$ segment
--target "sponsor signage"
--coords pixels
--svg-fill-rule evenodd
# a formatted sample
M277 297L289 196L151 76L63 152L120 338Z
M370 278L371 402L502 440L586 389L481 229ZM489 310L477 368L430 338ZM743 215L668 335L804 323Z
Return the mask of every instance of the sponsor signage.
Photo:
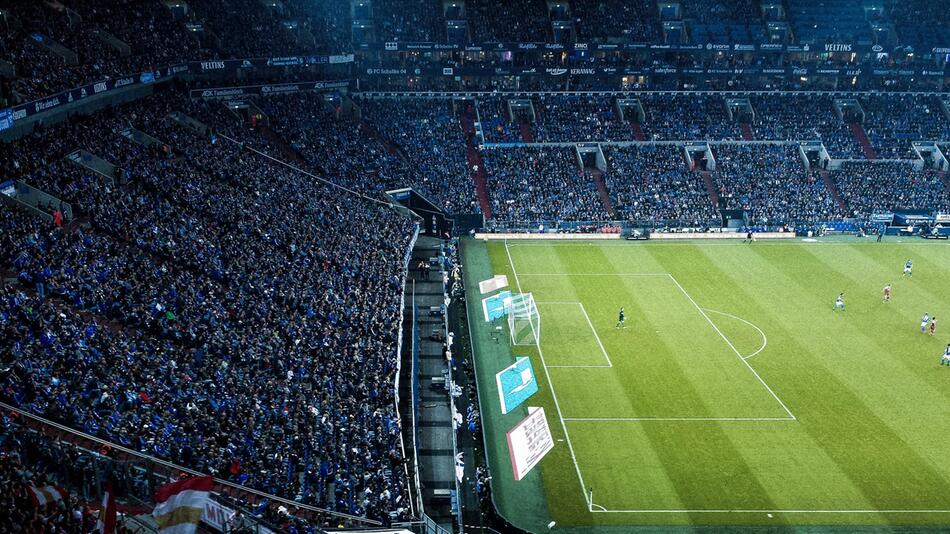
M326 63L340 64L353 62L355 57L351 54L327 56L274 58L263 59L220 60L185 63L169 66L153 71L149 71L114 79L103 80L48 96L38 100L16 106L3 112L9 114L0 116L0 130L11 127L16 121L25 119L33 115L51 110L61 106L121 88L144 84L150 84L162 79L186 73L197 73L217 71L229 69L249 68L268 65L268 61L290 65L304 65ZM336 89L348 86L348 81L330 81L321 83L330 85L307 87L298 90L311 90ZM271 86L274 92L288 92L280 86ZM202 96L203 91L198 90L198 97ZM196 97L193 90L192 97Z
M854 45L845 43L828 43L824 45L824 52L850 52L854 51Z
M8 108L6 109L0 110L0 131L6 130L12 127L14 122L13 117L13 110Z
M496 384L498 389L501 406L502 414L508 414L523 403L539 390L538 383L530 359L522 356L517 358L515 363L496 374Z
M543 408L537 407L530 407L528 416L507 433L507 440L515 481L520 480L526 476L554 446L554 443Z
M211 499L207 499L202 515L201 521L220 532L228 532L234 526L232 523L236 515L236 511L222 505Z
M497 275L492 278L479 282L479 289L481 294L485 294L490 293L508 286L508 280L506 275Z
M611 66L559 67L529 67L515 68L473 66L475 67L438 67L420 68L412 70L403 68L374 68L366 69L365 74L371 76L442 76L446 75L461 76L539 76L560 77L565 76L586 77L633 76L647 75L660 76L675 76L679 75L698 76L748 76L762 74L766 75L797 76L819 75L824 76L862 76L866 75L883 76L909 76L916 75L937 76L950 75L945 71L935 69L919 70L874 69L802 68L721 68L717 67L705 68L688 68L666 67L620 68Z
M232 99L237 97L252 96L256 95L261 96L280 94L287 94L303 92L322 92L342 89L349 86L349 80L330 80L314 82L279 84L200 89L191 90L190 97L194 99L198 98L205 99Z
M496 319L498 319L507 315L512 295L512 291L503 291L495 295L482 299L483 314L486 322L490 322Z
M705 53L723 51L748 52L786 52L797 53L806 52L845 53L852 52L856 53L883 52L884 48L879 44L834 43L812 46L808 44L787 44L766 42L756 43L711 43L689 44L642 43L591 43L587 42L575 43L515 42L472 43L465 45L424 42L391 42L358 45L363 50L377 50L391 52L422 51L482 51L486 50L507 51L519 51L529 53L542 53L555 50L591 52L589 51L636 51L645 50ZM950 47L932 47L934 54L950 54Z

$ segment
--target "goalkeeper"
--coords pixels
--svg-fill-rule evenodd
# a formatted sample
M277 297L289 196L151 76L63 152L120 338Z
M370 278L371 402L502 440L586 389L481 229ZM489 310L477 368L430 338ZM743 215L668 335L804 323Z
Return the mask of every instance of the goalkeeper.
M624 328L625 330L625 314L624 309L625 308L621 307L618 314L618 320L617 324L615 328Z

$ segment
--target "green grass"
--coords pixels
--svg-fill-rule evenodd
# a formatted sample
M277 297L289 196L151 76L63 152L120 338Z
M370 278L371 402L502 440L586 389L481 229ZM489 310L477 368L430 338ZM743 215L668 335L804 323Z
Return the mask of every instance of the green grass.
M554 243L537 241L487 244L493 274L507 274L514 289L533 293L541 312L541 350L517 346L512 352L532 358L542 389L528 404L544 406L557 445L538 467L548 513L560 528L589 532L597 527L649 525L848 525L950 525L950 369L937 364L950 335L950 245L916 242L881 244L850 241L823 243ZM496 505L511 522L537 530L542 518L519 518L519 483L496 474L509 468L506 449L492 456ZM480 359L481 402L497 403L497 396L483 378L500 370ZM919 318L926 311L942 319L936 338L919 334ZM848 311L832 313L833 298L844 290ZM916 262L913 279L901 279L902 264L910 257ZM617 309L626 307L627 329L615 329ZM892 303L881 303L881 288L893 283ZM512 424L507 420L485 430L503 434ZM593 506L589 506L583 489L593 487Z

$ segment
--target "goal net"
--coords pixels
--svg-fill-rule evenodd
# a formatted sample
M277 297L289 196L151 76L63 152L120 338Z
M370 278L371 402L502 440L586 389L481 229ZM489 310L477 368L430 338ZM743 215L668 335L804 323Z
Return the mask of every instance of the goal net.
M517 346L539 345L540 341L540 316L532 294L526 294L516 294L511 297L508 316L512 345Z

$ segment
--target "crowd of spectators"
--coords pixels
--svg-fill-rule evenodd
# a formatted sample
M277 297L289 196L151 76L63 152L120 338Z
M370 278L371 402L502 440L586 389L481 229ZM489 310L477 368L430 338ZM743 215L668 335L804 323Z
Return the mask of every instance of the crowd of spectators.
M478 116L481 122L483 134L486 142L516 142L521 141L521 137L519 120L529 120L525 118L511 117L508 107L508 99L503 97L478 98L477 102Z
M580 169L575 150L571 148L503 148L483 150L481 155L487 172L493 217L498 220L514 222L555 221L559 219L582 221L600 221L610 219L598 194L596 182L590 174Z
M614 141L634 140L633 131L629 123L621 120L616 110L614 97L582 96L553 96L534 99L536 118L534 126L535 140L539 142L580 142L609 140Z
M338 53L349 49L348 9L343 9L341 3L291 0L281 4L267 5L256 0L195 0L189 3L188 17L177 21L168 7L154 0L120 0L116 2L102 2L94 0L71 0L61 3L32 2L25 0L14 0L4 7L7 21L0 26L0 57L14 66L14 76L2 82L3 95L13 102L28 101L104 79L130 75L185 61L213 58L242 58L283 56L307 53ZM73 64L43 43L57 42L76 55L77 64ZM129 46L128 55L114 45L108 34ZM199 32L189 31L184 23L195 24L203 29Z
M752 125L754 138L758 140L807 141L820 140L818 129L819 125L831 121L840 122L833 108L833 102L829 97L822 95L754 95L749 99L755 115Z
M717 168L713 174L718 191L720 206L726 209L739 209L747 211L751 219L750 223L757 225L777 225L785 223L806 222L810 223L837 219L844 215L841 207L826 188L818 172L805 170L798 147L794 145L716 145L713 150Z
M580 39L587 40L605 40L610 36L627 38L634 42L651 42L659 40L661 24L655 3L648 0L574 0L571 4L576 30Z
M80 462L72 447L33 435L12 421L9 415L5 415L0 421L0 532L15 534L85 534L93 531L99 515L77 497L69 494L65 495L63 500L56 500L44 505L36 505L31 497L30 487L40 488L49 485L64 486L63 474L67 471L78 476L85 476L90 474ZM5 301L8 296L6 288L0 288ZM120 522L118 533L127 532Z
M458 213L476 213L478 209L472 180L466 163L465 140L452 100L440 99L377 99L365 98L357 100L362 113L362 119L405 154L406 161L401 163L411 169L411 178L408 182L448 211Z
M385 100L359 99L358 104L365 114L362 120L342 112L339 103L328 103L321 95L297 94L272 97L261 101L260 105L271 119L273 129L314 168L334 182L379 198L387 190L412 187L442 208L454 213L477 211L473 185L467 168L464 150L465 140L458 121L454 116L450 100Z
M374 15L377 22L378 39L382 41L429 42L445 42L445 22L442 15L443 5L440 0L407 1L403 0L375 0L373 4Z
M498 42L520 42L524 41L541 42L551 42L552 28L547 5L544 0L524 0L516 2L508 2L501 6L493 0L467 0L464 4L472 41L477 43Z
M950 187L942 181L939 175L931 171L915 171L909 162L845 162L839 170L831 174L840 194L850 211L849 216L859 218L865 218L876 212L892 212L899 209L908 209L947 212L950 208Z
M924 139L929 140L950 139L950 121L944 116L939 104L931 97L912 95L895 95L884 97L859 99L865 114L864 127L871 143L880 159L914 159L916 155L911 142Z
M624 219L634 221L648 221L660 224L673 224L691 226L719 225L719 215L699 173L688 169L683 148L666 145L646 145L626 147L611 147L604 149L607 166L604 178L617 214Z
M134 449L242 484L310 504L385 521L405 516L407 490L393 401L402 278L411 222L368 200L320 184L246 152L237 145L160 123L168 109L177 107L229 132L241 127L211 121L227 120L228 112L159 96L150 102L45 131L6 148L5 171L71 201L83 225L58 226L9 209L0 210L0 266L17 277L20 287L4 287L1 348L4 369L0 398L35 413ZM103 155L126 171L129 182L121 186L57 158L75 146ZM164 140L168 147L143 147L115 133L117 124L133 124Z
M637 95L644 110L645 119L641 126L647 138L653 140L730 140L741 139L741 132L738 125L729 119L725 101L722 96L697 94L691 95L664 93L647 93Z

